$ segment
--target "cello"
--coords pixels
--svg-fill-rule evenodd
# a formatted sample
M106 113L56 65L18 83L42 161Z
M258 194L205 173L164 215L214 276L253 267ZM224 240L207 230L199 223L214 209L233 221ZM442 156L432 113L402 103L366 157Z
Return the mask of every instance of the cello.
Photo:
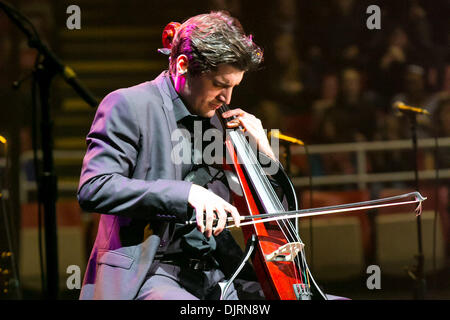
M421 202L427 199L416 192L388 198L317 208L299 210L295 190L292 183L279 162L275 162L261 153L256 153L244 134L243 128L226 129L226 124L231 118L223 118L222 114L230 109L224 103L216 112L224 129L224 138L228 159L224 165L230 188L233 192L233 201L243 219L253 221L240 223L246 244L246 252L241 264L229 280L220 284L223 296L233 280L241 270L246 260L254 253L252 258L253 266L266 298L272 300L311 300L313 287L317 290L323 299L327 298L315 281L307 263L305 255L304 244L300 237L297 224L294 219L319 215L338 213L417 203L416 214L421 214ZM414 196L414 200L399 202L394 201Z
M256 247L252 262L258 279L265 295L266 299L289 300L310 299L311 293L310 275L305 257L304 245L300 238L292 220L287 219L241 227L246 241ZM273 186L260 162L250 144L243 133L242 128L237 128L233 130L226 129L225 144L228 157L231 161L231 165L225 164L225 170L233 170L238 179L242 192L236 192L237 187L230 187L233 191L233 201L241 215L247 215L256 216L273 212L284 212L286 208ZM277 164L278 169L274 175L277 182L281 185L288 186L283 190L286 195L289 210L298 210L298 204L293 186L280 164ZM223 126L232 119L224 119L221 114L230 109L225 103L217 111L217 115ZM249 244L246 250L247 252L253 247Z

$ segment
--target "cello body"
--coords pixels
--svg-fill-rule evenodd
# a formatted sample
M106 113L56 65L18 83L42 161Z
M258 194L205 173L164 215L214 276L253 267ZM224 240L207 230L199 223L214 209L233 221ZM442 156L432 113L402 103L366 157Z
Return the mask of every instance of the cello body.
M253 235L256 235L257 241L255 252L252 258L253 266L258 280L262 287L266 299L275 300L297 300L310 298L310 289L307 283L307 273L301 266L305 264L304 257L303 244L299 238L292 221L274 221L242 227L244 239L247 243ZM273 212L279 212L299 209L294 188L291 182L280 164L271 162L272 173L275 164L276 172L272 175L267 175L260 162L268 163L268 157L258 153L258 160L254 151L248 144L240 129L231 131L227 130L225 143L228 159L224 169L232 171L237 176L241 190L233 193L233 203L237 208L241 215L253 215L257 220L257 215Z

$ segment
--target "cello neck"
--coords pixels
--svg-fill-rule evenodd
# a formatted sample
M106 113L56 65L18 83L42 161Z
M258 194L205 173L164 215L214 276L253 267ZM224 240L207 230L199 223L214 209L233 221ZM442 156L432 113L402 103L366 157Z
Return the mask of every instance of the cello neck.
M285 210L258 160L258 158L243 132L242 127L231 129L226 129L226 123L237 117L225 118L221 117L223 112L230 110L228 105L225 104L217 110L218 116L226 133L226 140L230 141L234 148L239 165L243 168L247 176L247 181L252 184L252 188L257 195L257 197L264 208L266 212L274 212L283 211Z

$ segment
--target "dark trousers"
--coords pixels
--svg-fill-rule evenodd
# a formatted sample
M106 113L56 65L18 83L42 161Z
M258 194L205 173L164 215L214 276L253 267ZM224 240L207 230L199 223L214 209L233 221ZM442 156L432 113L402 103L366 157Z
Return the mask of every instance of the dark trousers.
M220 293L218 283L224 279L224 275L222 271L218 269L205 270L205 271L191 269L191 268L172 264L162 263L156 260L152 266L145 281L140 290L136 299L141 300L203 300L218 299ZM225 300L238 300L238 295L232 283L226 294Z

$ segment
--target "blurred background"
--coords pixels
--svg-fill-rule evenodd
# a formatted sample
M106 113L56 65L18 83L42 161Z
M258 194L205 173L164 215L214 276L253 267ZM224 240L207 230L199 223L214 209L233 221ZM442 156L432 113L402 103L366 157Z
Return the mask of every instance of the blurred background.
M450 0L421 1L417 0L374 1L358 0L272 1L238 0L166 1L48 0L9 1L31 20L41 37L65 64L73 68L84 85L100 100L111 91L152 79L167 68L167 58L156 51L161 47L161 32L170 21L181 22L193 15L220 9L226 10L239 19L246 30L264 50L265 60L260 71L246 74L243 83L235 90L232 105L243 108L259 117L267 129L278 128L283 133L302 140L308 147L281 144L280 157L293 181L302 208L313 207L374 199L408 192L415 189L411 118L397 114L392 106L395 101L426 109L432 114L417 116L419 191L429 199L424 202L421 226L427 299L450 299L449 267L450 247L449 202L450 168ZM33 141L40 147L39 113L33 113L30 76L38 53L28 47L26 36L0 11L0 134L8 143L0 142L0 191L2 200L0 230L0 299L43 299L40 234L35 167ZM300 228L311 270L319 284L327 292L356 299L412 299L414 295L414 272L417 265L418 239L417 220L411 206L392 209L302 220ZM96 233L98 215L81 211L75 198L87 134L96 110L88 105L58 75L52 83L51 92L55 168L58 179L57 222L60 299L78 299L79 290L67 288L67 267L79 265L82 277ZM66 25L68 5L78 5L81 10L81 29L69 30ZM371 14L366 13L367 7L374 4L381 8L381 29L368 30L366 23ZM381 289L368 289L369 265L378 265L381 271ZM13 83L19 80L21 84L13 89Z

